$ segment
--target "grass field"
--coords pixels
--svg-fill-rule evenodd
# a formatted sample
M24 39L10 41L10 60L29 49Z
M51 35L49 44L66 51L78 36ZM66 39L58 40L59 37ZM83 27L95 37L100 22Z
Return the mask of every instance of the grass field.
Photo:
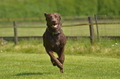
M120 58L102 57L93 56L89 56L71 55L66 55L66 58L64 66L65 72L64 74L60 73L58 68L57 67L53 67L51 63L47 54L33 54L15 53L0 53L0 79L57 79L55 78L60 79L120 79Z

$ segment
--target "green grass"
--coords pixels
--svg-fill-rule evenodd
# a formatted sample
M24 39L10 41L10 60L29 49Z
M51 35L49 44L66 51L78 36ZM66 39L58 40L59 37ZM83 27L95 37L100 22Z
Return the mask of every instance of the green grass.
M79 55L89 55L102 56L106 56L119 57L120 55L120 43L119 39L113 39L105 38L107 39L103 38L102 40L102 37L100 42L98 42L96 41L94 45L91 45L90 40L89 38L79 38L77 39L67 39L67 43L66 45L65 52L66 54ZM43 54L45 51L43 46L43 42L42 39L32 39L26 40L28 39L24 39L20 41L19 40L18 45L16 45L15 47L14 42L7 41L3 40L0 40L0 51L1 53L4 52L22 53L31 53L29 54L34 53L39 54L39 53Z
M80 38L76 39L67 39L65 54L66 57L64 66L65 70L65 73L63 74L60 73L58 68L57 67L53 67L50 61L49 57L45 51L43 45L42 39L32 39L26 40L26 39L19 41L19 44L15 46L13 42L2 40L0 40L0 79L55 79L59 77L59 79L103 79L119 79L120 77L120 53L120 43L119 39L101 39L101 41L99 42L97 42L93 45L90 44L90 40L87 38Z
M50 61L49 60L49 56L46 54L34 54L16 53L0 53L0 79L57 79L55 78L62 79L120 79L120 60L119 58L103 57L90 56L72 55L66 55L66 59L64 65L65 73L60 73L58 68L57 67L53 67Z

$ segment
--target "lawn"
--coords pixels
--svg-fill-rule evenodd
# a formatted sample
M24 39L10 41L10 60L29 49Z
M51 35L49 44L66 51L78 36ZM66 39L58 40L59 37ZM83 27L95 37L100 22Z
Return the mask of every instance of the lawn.
M16 53L10 53L6 52L8 53L0 53L0 79L57 79L55 78L60 79L120 79L120 58L106 57L89 56L75 55L66 55L66 59L64 65L65 73L60 73L58 68L57 67L53 67L50 61L49 62L49 57L48 55L44 53L45 54L34 54Z

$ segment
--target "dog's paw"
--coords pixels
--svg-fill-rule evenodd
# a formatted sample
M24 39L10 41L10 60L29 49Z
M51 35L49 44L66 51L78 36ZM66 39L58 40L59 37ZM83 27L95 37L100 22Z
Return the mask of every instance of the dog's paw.
M60 72L63 73L64 73L64 69L60 69Z

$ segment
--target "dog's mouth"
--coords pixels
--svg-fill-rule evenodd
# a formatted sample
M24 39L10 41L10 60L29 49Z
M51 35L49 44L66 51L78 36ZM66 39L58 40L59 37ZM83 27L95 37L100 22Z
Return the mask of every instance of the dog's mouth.
M53 24L52 27L53 29L57 29L59 25L60 24L55 23L57 24Z

